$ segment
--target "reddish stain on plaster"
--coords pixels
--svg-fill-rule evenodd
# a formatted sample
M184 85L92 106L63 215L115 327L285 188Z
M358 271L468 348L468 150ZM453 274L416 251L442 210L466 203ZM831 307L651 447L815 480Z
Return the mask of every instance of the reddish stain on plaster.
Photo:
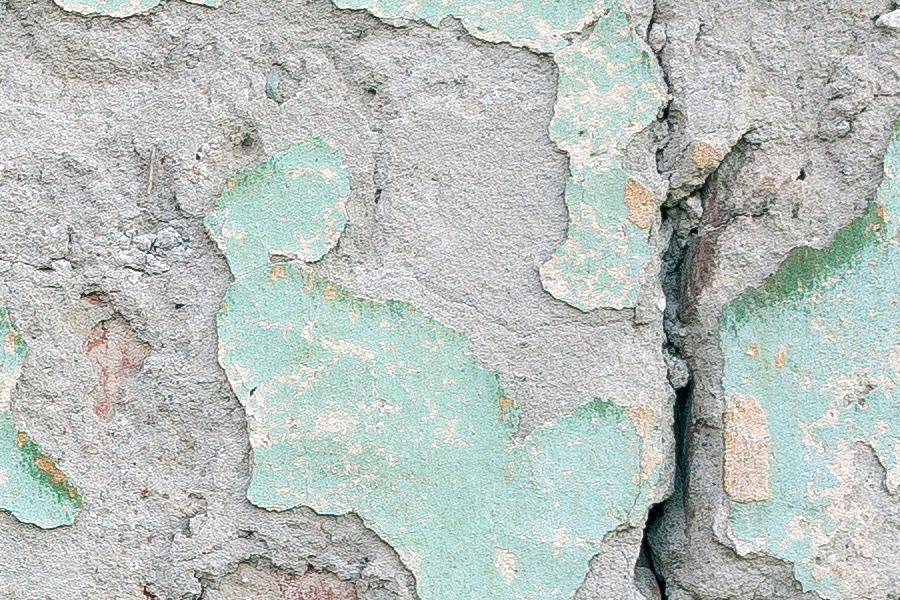
M121 385L123 378L140 370L149 352L149 346L137 338L127 321L119 315L111 319L100 322L92 331L90 339L85 343L85 351L94 365L99 381L99 385L94 395L92 408L95 414L103 421L109 421L115 413L115 405L121 398Z
M101 292L87 292L81 295L81 299L86 301L96 306L100 306L101 307L109 305L109 298L105 293Z

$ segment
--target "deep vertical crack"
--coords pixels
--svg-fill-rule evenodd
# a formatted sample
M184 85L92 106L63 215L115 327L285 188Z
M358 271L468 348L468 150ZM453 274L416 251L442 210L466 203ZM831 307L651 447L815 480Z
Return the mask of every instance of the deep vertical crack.
M684 489L682 484L686 477L685 442L685 418L688 412L692 383L692 375L688 364L683 355L683 327L680 320L680 311L683 275L685 271L689 241L698 231L700 215L692 210L687 199L676 200L671 193L661 207L662 226L661 231L670 239L662 260L660 278L666 300L663 324L666 342L662 350L669 368L669 381L675 393L673 432L675 439L675 473L674 490ZM656 149L658 173L671 180L671 174L667 173L663 160L664 151L673 138L674 124L671 119L672 87L662 55L665 45L665 31L659 21L659 0L654 0L647 30L647 41L654 54L670 99L660 113L658 120L662 134ZM666 581L650 541L649 533L662 518L668 499L650 507L643 537L638 564L652 572L662 600L668 600Z

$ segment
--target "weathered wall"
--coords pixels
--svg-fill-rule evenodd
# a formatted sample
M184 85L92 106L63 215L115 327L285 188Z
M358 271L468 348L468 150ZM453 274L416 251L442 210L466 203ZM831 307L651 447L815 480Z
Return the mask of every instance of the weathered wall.
M0 474L0 596L14 598L217 599L615 599L895 598L900 585L892 562L900 549L898 348L896 230L900 141L890 141L900 106L900 36L888 3L696 0L524 2L267 1L8 0L0 6Z

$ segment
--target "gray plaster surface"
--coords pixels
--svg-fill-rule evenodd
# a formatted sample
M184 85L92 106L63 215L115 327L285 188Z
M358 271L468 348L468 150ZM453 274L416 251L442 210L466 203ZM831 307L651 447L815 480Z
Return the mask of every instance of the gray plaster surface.
M0 5L0 223L0 297L30 348L11 407L18 424L53 458L86 499L75 526L44 532L0 512L0 595L12 598L159 598L242 598L228 577L243 562L302 575L310 565L353 583L360 598L412 598L414 580L395 555L353 516L329 518L301 509L278 514L252 507L244 498L249 468L245 418L216 361L215 315L231 276L221 256L201 224L228 178L314 132L342 151L352 175L348 228L336 249L316 268L360 296L405 300L466 335L483 366L497 371L506 390L523 408L524 431L600 396L626 406L648 403L668 422L674 395L666 380L660 282L651 276L642 318L631 311L580 312L542 292L537 270L565 237L567 217L563 198L567 161L546 135L555 99L556 71L549 60L526 50L476 41L453 24L393 28L365 14L335 10L328 2L239 2L216 9L170 2L147 15L119 20L69 15L49 2L13 2ZM84 348L98 324L119 315L150 350L140 370L122 379L112 418L102 421L93 405L99 379ZM641 521L608 538L609 550L597 555L581 597L641 597L633 579L644 525ZM662 501L671 484L671 467L655 495ZM651 590L656 584L644 568L637 586ZM266 83L275 73L280 85L267 94Z
M474 353L522 407L525 432L597 396L628 406L649 402L671 423L676 385L684 388L670 453L658 500L675 493L654 515L646 541L639 521L609 535L577 597L654 599L659 577L670 600L805 598L787 565L766 556L739 556L727 535L728 500L722 489L722 360L716 328L723 305L770 274L793 246L823 246L870 201L882 177L881 159L900 106L900 34L876 18L894 8L885 1L667 0L634 9L669 83L671 103L659 123L637 139L626 160L653 171L671 183L661 230L651 234L661 275L647 278L638 310L581 312L542 292L537 270L566 235L566 158L548 139L557 75L550 59L513 46L477 41L453 22L393 28L362 12L338 11L328 1L232 0L217 9L168 1L146 15L119 20L67 14L48 0L8 0L0 5L0 300L30 347L12 403L14 417L76 485L87 501L74 526L44 531L0 511L0 597L17 599L237 600L256 579L258 590L311 568L331 572L364 599L415 598L414 579L394 552L354 516L324 517L302 508L275 514L253 507L244 497L250 471L245 416L217 362L215 316L231 275L202 225L227 178L314 132L342 151L352 174L348 229L317 269L362 297L404 300L466 335ZM898 501L877 487L880 465L859 451L860 501L874 507L869 527L881 552L867 557L837 546L862 582L860 598L897 598ZM150 350L140 369L123 379L110 420L96 413L97 375L85 347L99 323L119 316Z

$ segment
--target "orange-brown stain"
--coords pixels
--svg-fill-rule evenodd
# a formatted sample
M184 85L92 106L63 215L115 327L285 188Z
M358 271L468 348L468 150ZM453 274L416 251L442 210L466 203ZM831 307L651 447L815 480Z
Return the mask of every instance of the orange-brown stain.
M508 414L512 407L512 401L508 397L501 395L498 400L500 409L500 415L501 419L505 418Z
M283 279L287 277L286 268L282 265L276 265L271 268L269 275L269 279L272 281L277 281Z
M35 457L34 462L35 466L49 477L51 482L55 485L62 486L66 483L67 479L64 473L47 457L43 455ZM70 496L74 490L70 490Z
M786 361L787 357L785 348L780 346L776 354L775 361L775 366L778 368L782 368L786 365Z
M708 143L701 141L695 141L690 144L691 157L695 165L700 169L717 166L724 156L724 154L722 150Z
M635 179L630 178L626 183L624 196L626 205L628 208L628 219L637 226L643 229L648 229L652 223L654 211L653 192Z

